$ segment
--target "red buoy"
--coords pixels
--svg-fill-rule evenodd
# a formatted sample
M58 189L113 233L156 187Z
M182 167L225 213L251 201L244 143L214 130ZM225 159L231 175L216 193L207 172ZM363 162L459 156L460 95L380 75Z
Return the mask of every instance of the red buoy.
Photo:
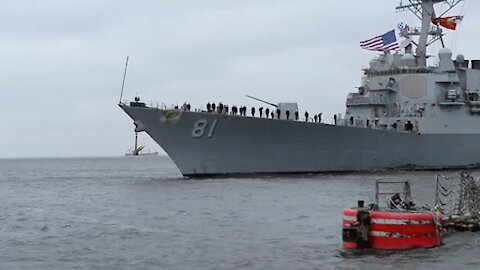
M442 241L440 232L442 227L442 217L440 213L426 210L418 210L415 205L411 200L410 185L408 181L402 182L387 182L377 181L376 186L376 203L366 208L363 201L358 201L358 206L354 208L348 208L343 211L343 227L342 231L343 247L348 249L359 248L369 248L387 250L401 250L419 248L429 248L441 245ZM400 193L380 191L380 184L389 186L393 184L403 184L403 199ZM393 196L387 198L387 205L383 208L379 209L379 196L388 194Z
M370 248L386 250L399 250L419 248L428 248L437 246L441 244L440 227L441 229L441 215L428 211L410 211L388 210L375 211L369 210L368 246ZM343 229L355 228L357 225L357 213L358 209L350 208L344 209L343 224ZM344 237L343 244L343 248L358 248L358 240L353 238L349 239Z

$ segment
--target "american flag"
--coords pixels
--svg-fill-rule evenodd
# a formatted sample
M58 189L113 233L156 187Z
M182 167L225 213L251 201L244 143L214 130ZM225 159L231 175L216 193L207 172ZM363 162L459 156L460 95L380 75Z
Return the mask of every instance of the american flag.
M360 46L364 49L376 51L383 51L396 50L400 49L400 47L397 41L395 30L392 30L384 34L365 41L360 41Z

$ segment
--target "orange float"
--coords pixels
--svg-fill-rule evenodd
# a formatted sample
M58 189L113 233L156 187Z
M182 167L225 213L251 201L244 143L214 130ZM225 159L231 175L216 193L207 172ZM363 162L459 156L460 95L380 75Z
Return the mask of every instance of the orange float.
M373 204L368 208L364 207L363 201L359 201L358 207L345 209L343 213L343 229L342 233L343 247L348 249L363 248L369 248L385 250L401 250L419 248L429 248L441 245L442 241L440 232L442 227L442 218L441 213L423 210L416 210L411 207L401 207L393 202L393 207L386 207L383 209L378 209L378 204ZM407 198L410 194L408 182L406 182L409 190L404 193ZM404 206L408 205L403 200L396 202ZM378 198L378 182L377 184L377 200Z

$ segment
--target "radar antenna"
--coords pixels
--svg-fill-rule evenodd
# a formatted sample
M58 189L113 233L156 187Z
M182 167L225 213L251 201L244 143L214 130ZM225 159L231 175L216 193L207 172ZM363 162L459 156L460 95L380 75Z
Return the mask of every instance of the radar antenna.
M412 36L419 36L418 42L413 42L417 48L416 50L417 66L426 66L427 54L427 47L435 42L440 40L443 46L444 44L442 38L444 34L440 26L431 24L432 18L437 18L434 7L435 4L444 3L447 7L445 11L438 17L441 17L458 5L458 4L464 0L402 0L396 10L399 11L409 11L422 21L421 27L403 29L401 35L408 38ZM428 38L432 36L430 40Z

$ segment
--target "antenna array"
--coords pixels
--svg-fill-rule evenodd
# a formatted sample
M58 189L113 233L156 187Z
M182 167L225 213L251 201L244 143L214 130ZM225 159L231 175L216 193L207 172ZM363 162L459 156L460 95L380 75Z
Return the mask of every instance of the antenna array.
M424 2L430 1L428 0L401 0L400 4L399 5L396 9L398 11L408 11L412 12L415 16L421 20L422 18L422 9ZM451 10L461 2L464 0L429 0L432 1L434 5L435 4L443 2L445 5L446 3L447 8L439 17L441 17L447 13ZM430 14L433 15L435 14Z

